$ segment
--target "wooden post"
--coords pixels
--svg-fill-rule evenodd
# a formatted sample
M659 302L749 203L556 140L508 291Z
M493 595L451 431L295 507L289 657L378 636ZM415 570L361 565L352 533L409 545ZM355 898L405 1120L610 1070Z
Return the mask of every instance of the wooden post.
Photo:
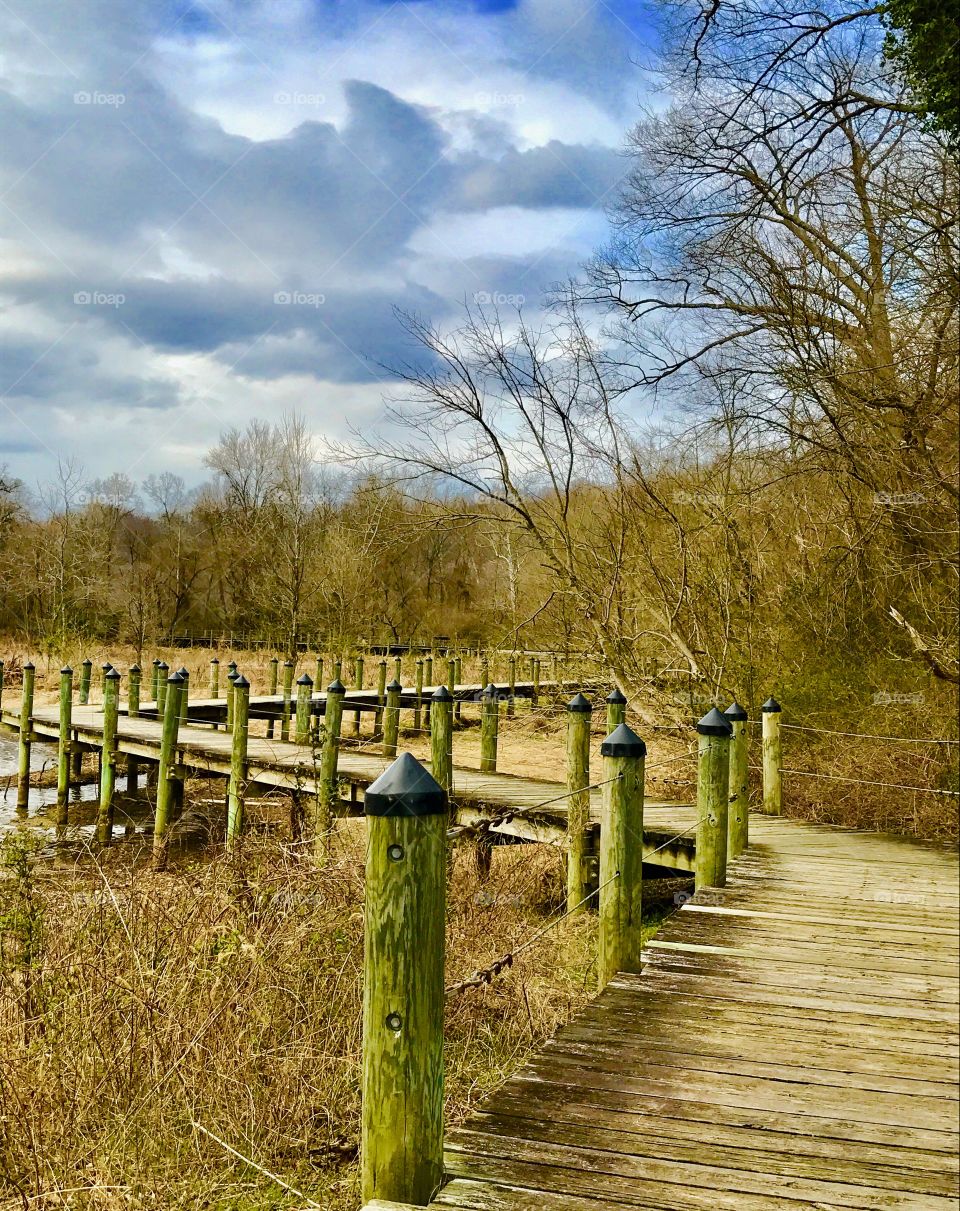
M425 683L427 687L433 686L433 657L431 653L425 659ZM424 725L428 730L431 726L431 704L432 694L426 698L425 705L425 714Z
M234 689L236 681L240 675L236 670L229 670L227 676L226 705L226 714L225 729L229 734L233 729L233 722L235 702L234 693Z
M413 756L405 752L366 790L367 846L364 899L364 969L361 1157L362 1199L425 1206L442 1183L444 950L447 799L444 790Z
M180 693L181 713L180 724L185 726L188 722L189 688L189 682L190 676L189 672L185 666L181 666L178 672L183 682Z
M127 714L129 720L139 717L142 670L138 664L134 664L128 671L128 681ZM128 755L126 763L126 790L128 795L136 795L138 788L140 765L138 758L132 755Z
M731 724L714 706L696 725L699 741L697 796L696 867L696 888L725 886L726 877L727 829Z
M377 705L374 718L373 733L374 738L383 736L383 715L386 697L387 673L387 659L380 659L378 666L377 695Z
M355 664L355 687L358 691L363 689L364 673L364 657L361 655L356 657ZM361 712L357 710L353 713L352 726L352 734L357 737L360 733L360 728Z
M393 679L386 688L386 702L384 714L383 743L383 756L389 758L396 758L399 735L400 702L402 687L400 679Z
M220 666L219 658L215 657L210 660L209 692L210 698L214 700L218 700L220 695L220 684L219 680Z
M402 689L403 680L402 673L402 656L395 656L394 665L394 680L400 683Z
M282 693L283 700L280 737L282 741L289 741L290 728L293 694L293 681L295 666L292 661L286 660L283 666Z
M278 673L279 663L278 659L275 655L269 662L268 695L275 697L278 693ZM267 723L266 733L267 739L273 739L275 731L275 719L271 716Z
M24 816L28 814L29 798L31 746L32 742L33 708L35 681L35 666L29 660L22 668L23 677L19 729L17 794L16 810L18 815Z
M324 657L320 655L317 655L316 660L316 667L313 681L315 686L319 689L323 684Z
M166 700L168 689L168 681L169 667L166 662L161 661L158 667L158 684L155 699L157 710L158 719L162 720L164 716Z
M590 745L592 705L581 692L568 703L567 737L566 741L567 759L568 818L567 833L567 909L571 910L585 896L587 879L586 858L587 829L589 821L590 793L586 788L590 781Z
M415 705L413 715L413 727L415 732L420 732L422 725L422 707L424 680L424 663L422 658L417 658L415 665Z
M490 673L489 658L486 653L481 657L480 664L480 682L481 686L486 687L490 682Z
M304 672L297 681L297 691L295 725L295 740L297 744L306 745L310 740L310 723L313 683L312 678ZM235 705L235 720L236 718L236 703Z
M539 701L541 677L540 668L540 659L535 657L531 660L532 666L532 680L533 686L531 700L531 709L535 709L538 705Z
M92 661L86 658L81 665L78 701L78 705L87 705L89 702L90 689L91 685Z
M454 691L458 685L463 685L462 672L462 657L456 656L454 663ZM462 701L455 693L455 718L459 721L462 717Z
M155 657L152 663L150 694L150 700L155 703L158 701L159 671L160 659Z
M180 719L180 692L183 680L176 671L166 682L159 762L153 845L155 864L161 868L165 865L167 849L166 836L172 808L177 798L177 789L175 785L177 778L176 764L177 744Z
M242 674L238 674L233 683L232 689L234 701L231 752L231 767L228 785L228 803L226 845L228 850L234 849L242 831L246 788L248 775L247 758L250 684Z
M482 692L481 711L480 773L496 773L497 765L499 707L498 692L494 684L488 684Z
M646 745L625 723L621 723L602 743L603 773L603 811L600 834L598 974L601 989L619 972L640 973L643 940L642 911L643 808Z
M316 860L323 862L329 851L329 841L333 823L333 810L338 801L337 768L345 687L337 678L327 688L324 718L324 735L321 753L319 786L316 798L316 817L314 821L313 835Z
M729 770L729 792L727 856L729 860L737 857L746 849L749 843L748 743L746 729L748 714L738 702L734 700L724 712L732 728Z
M101 700L105 701L107 685L107 678L108 674L113 667L111 662L105 662L101 667L101 683L100 687L101 691Z
M447 687L439 686L431 698L431 773L449 797L453 791L452 743L453 698Z
M607 710L607 727L608 735L618 727L626 722L626 710L627 700L619 688L615 687L606 698Z
M334 681L340 681L342 673L342 658L338 658L333 661L333 677Z
M117 750L120 674L111 667L105 678L100 789L100 795L97 826L97 841L105 846L111 845L114 816L114 799L116 783Z
M514 715L515 705L516 667L517 662L515 654L511 654L508 663L509 689L509 696L507 702L506 713L508 717Z
M781 744L781 718L782 708L775 698L771 697L761 706L762 736L762 767L763 811L767 814L778 815L782 814L782 793L781 770L782 763Z
M73 670L68 666L61 668L59 702L58 770L56 813L56 824L58 835L65 829L68 823L68 813L72 748L71 732L72 714Z

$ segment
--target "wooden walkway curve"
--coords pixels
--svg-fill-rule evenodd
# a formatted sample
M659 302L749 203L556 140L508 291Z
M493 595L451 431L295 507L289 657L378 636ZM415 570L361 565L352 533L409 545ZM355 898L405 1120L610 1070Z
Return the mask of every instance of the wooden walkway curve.
M954 1208L958 1207L958 870L956 853L872 834L854 833L779 819L762 819L751 849L731 867L726 888L700 892L675 915L648 946L642 975L621 975L457 1129L448 1133L445 1164L452 1179L430 1205L438 1211L615 1211L640 1208L756 1211L805 1208Z

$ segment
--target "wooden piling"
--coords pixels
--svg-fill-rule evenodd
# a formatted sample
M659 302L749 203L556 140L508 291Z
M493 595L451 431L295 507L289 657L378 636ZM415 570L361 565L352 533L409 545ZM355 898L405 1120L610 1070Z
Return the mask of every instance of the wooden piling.
M515 654L511 654L508 661L508 682L509 696L507 702L506 711L507 717L514 716L515 706L516 669L517 661Z
M782 708L775 698L771 697L761 706L762 736L762 801L764 814L782 815L782 791L781 770L782 764L781 741L781 718Z
M159 696L159 681L160 675L159 671L160 663L160 658L155 658L152 662L150 697L151 702L157 703Z
M480 773L496 773L497 765L499 709L499 698L497 688L489 683L482 692L481 709Z
M322 655L316 655L316 665L314 679L313 677L314 684L319 690L323 684L324 659Z
M168 687L169 667L166 662L161 660L158 666L158 679L157 692L155 696L155 700L158 718L162 719L164 715Z
M490 682L490 672L489 657L485 654L481 657L480 664L480 682L481 686L486 687Z
M320 773L313 832L315 855L318 861L323 862L329 851L329 840L333 824L333 811L339 799L337 780L337 767L345 688L338 678L328 686L325 705L323 743L321 752Z
M293 661L287 660L283 666L282 691L282 709L280 737L282 741L289 741L293 696L293 683L295 668Z
M646 745L625 723L620 723L601 745L603 764L602 816L600 834L598 976L601 990L619 972L640 973L643 940L642 911L643 807Z
M279 661L276 655L269 661L268 694L275 697L278 693L278 677ZM275 721L272 716L267 722L266 735L268 739L273 739L275 731Z
M106 847L111 844L114 818L114 800L116 784L117 750L120 674L112 667L105 678L100 780L100 795L96 833L98 842Z
M361 1160L362 1202L378 1199L391 1203L426 1205L442 1183L444 948L447 799L445 792L415 758L405 752L366 790L367 844L364 897L364 964Z
M87 705L89 701L90 690L91 686L92 664L91 660L85 659L81 665L78 699L79 705Z
M105 662L101 667L101 678L100 683L101 701L105 701L105 698L107 686L107 677L110 671L113 667L111 662Z
M128 671L127 717L133 719L139 717L142 670L138 664L134 664ZM126 761L126 790L128 795L136 795L138 790L140 763L137 757L129 755Z
M180 690L183 683L179 673L174 673L165 683L165 697L158 770L157 794L155 814L153 846L155 864L161 868L165 865L167 852L166 835L172 809L178 798L175 782L179 780L176 765L177 743L180 720Z
M27 816L29 804L30 771L33 719L33 707L35 684L35 666L29 660L23 667L22 672L23 676L19 728L17 792L16 813L21 816Z
M462 657L456 656L454 664L454 688L455 706L454 708L455 718L458 722L462 717L462 701L455 693L457 686L462 685L463 681L462 674Z
M424 678L424 662L422 658L417 658L415 665L415 705L413 713L413 727L415 732L420 732L422 725L422 709Z
M386 696L384 714L383 739L383 756L391 759L396 757L399 737L400 704L402 685L399 679L394 678L386 687Z
M250 684L242 674L237 674L232 689L234 701L231 746L231 767L228 785L228 802L226 844L228 850L234 849L242 833L246 789L248 777L247 757Z
M180 719L181 725L187 725L188 721L189 697L189 690L190 676L189 671L185 666L181 666L178 672L182 680L182 684L180 692L180 704L181 714Z
M696 870L695 887L724 887L726 880L727 832L728 827L729 773L731 724L714 706L696 725L699 741L697 795Z
M219 683L220 663L218 657L213 657L210 662L209 691L210 698L215 700L219 699Z
M567 834L567 907L570 911L586 894L587 872L586 861L590 798L588 787L590 782L590 744L592 707L589 700L579 692L568 704L566 748L567 762L568 817Z
M232 733L233 728L234 710L235 703L234 692L235 683L240 675L236 670L229 670L227 676L226 703L226 708L225 729L228 733Z
M433 685L433 658L432 654L425 657L425 684L428 688ZM430 717L431 715L431 700L432 696L428 695L425 700L424 708L425 712L424 719L424 724L425 728L429 729L431 725Z
M71 765L72 757L72 711L73 671L68 665L61 669L59 700L58 769L56 812L56 824L58 835L65 829L68 823L68 815Z
M607 711L607 731L609 736L618 727L626 722L626 710L627 700L619 688L615 687L606 697Z
M727 847L728 860L735 858L745 850L749 843L748 739L746 729L748 715L739 702L733 701L723 713L731 725L730 761L729 766L729 793Z
M433 694L431 700L431 773L449 797L453 792L452 738L453 734L453 699L448 687L440 686Z
M402 688L403 681L402 672L402 656L395 656L394 665L394 680L400 683Z
M312 678L304 672L297 681L297 689L295 727L295 740L297 744L306 745L310 740L310 726L313 683Z
M372 734L375 739L383 736L383 716L386 699L387 671L387 663L386 659L381 659L378 664L377 695L377 704L374 716L373 730Z

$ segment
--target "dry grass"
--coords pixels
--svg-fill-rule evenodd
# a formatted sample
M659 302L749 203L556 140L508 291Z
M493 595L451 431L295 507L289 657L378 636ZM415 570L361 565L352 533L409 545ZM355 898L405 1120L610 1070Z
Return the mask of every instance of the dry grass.
M21 847L8 846L0 893L0 1031L0 1186L8 1208L262 1208L307 1206L257 1170L233 1158L193 1124L203 1126L331 1211L355 1210L362 938L362 823L338 827L338 852L324 871L312 869L270 840L250 838L238 863L219 856L192 860L161 876L134 862L136 847L124 845L66 867L37 863ZM447 1014L448 1116L456 1120L592 992L593 921L583 915L552 930L492 986L451 999ZM499 849L490 881L480 887L467 850L456 864L449 915L448 979L462 979L532 933L557 906L563 889L558 856L544 846Z

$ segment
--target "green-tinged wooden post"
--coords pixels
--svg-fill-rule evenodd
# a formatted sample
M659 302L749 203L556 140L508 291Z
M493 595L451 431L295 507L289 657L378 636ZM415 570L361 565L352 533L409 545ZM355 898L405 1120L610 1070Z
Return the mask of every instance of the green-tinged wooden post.
M398 681L402 688L403 683L402 668L402 656L395 656L394 665L394 680Z
M231 765L228 786L228 804L226 844L228 850L234 849L242 833L245 798L248 775L247 758L250 684L242 674L238 674L233 683L232 691L234 700L231 748Z
M342 676L342 658L336 658L333 663L333 681L340 681Z
M58 833L66 828L68 821L68 814L72 749L71 729L72 715L73 671L68 665L61 669L59 701L58 764L56 815L56 825Z
M127 719L134 719L139 716L142 675L142 670L138 664L134 664L128 671ZM126 790L128 795L136 795L138 788L140 765L138 758L129 754L126 761Z
M480 773L496 773L497 765L499 710L499 694L494 684L487 684L482 693L481 709Z
M158 696L159 670L160 661L159 658L154 658L151 667L150 696L150 701L156 703Z
M383 756L389 758L396 758L399 735L400 704L402 685L399 679L394 679L386 686L386 703L384 712L383 747Z
M233 731L233 721L235 701L234 694L234 689L236 681L240 675L236 670L229 670L227 676L226 703L226 712L225 729L228 733Z
M324 659L322 655L317 655L315 673L313 680L316 687L320 688L323 684Z
M177 776L176 765L177 743L180 720L180 692L183 680L176 671L166 682L159 762L153 845L155 865L162 868L165 864L167 851L166 835L173 807L177 800Z
M731 737L729 771L729 792L727 858L731 860L737 857L749 846L749 814L747 713L738 702L734 700L723 713L731 725L732 733Z
M627 699L616 686L606 698L607 710L607 727L608 735L618 727L626 722L626 711Z
M220 698L219 685L220 663L218 657L213 657L210 662L209 690L210 698L216 700Z
M101 667L100 692L101 690L101 701L105 701L106 690L107 686L107 677L110 671L113 667L111 662L105 662Z
M18 815L25 816L28 812L29 803L30 767L33 721L33 707L35 683L35 666L29 660L22 668L23 678L19 726L17 797L16 810Z
M424 678L424 662L422 658L418 658L415 663L415 703L413 715L413 727L415 732L420 732L422 725L422 709Z
M509 694L506 707L506 713L508 717L514 715L515 707L516 670L517 662L515 654L512 654L508 661L508 684Z
M306 745L310 740L310 727L313 679L305 672L297 681L296 713L295 720L295 740L297 744ZM236 717L236 703L235 705L235 719Z
M312 833L316 860L323 862L329 853L329 845L333 824L333 811L339 799L337 777L337 769L345 687L337 678L327 688L325 704L323 742L321 751L319 784L316 799L316 810Z
M566 748L567 756L568 823L567 828L567 910L573 910L586 894L587 872L586 857L587 851L587 830L589 822L590 792L586 789L590 782L590 748L592 705L582 693L578 693L568 704Z
M268 689L268 695L275 697L278 693L278 687L279 683L278 679L279 661L275 655L269 662ZM266 735L268 739L273 739L275 731L275 720L272 716L267 722Z
M92 665L92 661L86 658L81 665L78 699L78 705L88 705L91 685Z
M454 664L454 689L463 683L462 674L462 657L456 656ZM459 721L462 717L462 701L455 693L455 718Z
M599 988L605 987L618 972L640 973L643 940L642 911L643 813L646 745L627 724L621 723L604 740L600 749L603 762L603 807L600 834L598 972Z
M480 682L481 686L486 687L490 682L490 664L488 655L484 654L480 660Z
M365 792L367 847L364 892L364 961L361 1159L362 1200L425 1206L433 1198L443 1179L443 1087L444 954L447 804L445 791L413 756L405 752Z
M430 687L433 683L433 657L431 653L425 659L425 686ZM432 695L428 695L425 701L425 712L424 725L428 730L431 725L431 699Z
M725 886L726 872L731 724L715 706L696 724L699 740L697 795L696 868L696 888Z
M387 659L381 659L378 664L377 695L377 705L374 717L373 736L377 738L383 736L383 715L386 698L387 672Z
M104 698L100 795L96 833L98 842L103 846L111 845L114 817L114 800L116 784L118 716L119 708L120 674L112 667L106 676Z
M283 702L282 706L281 729L280 737L282 741L288 741L290 734L290 726L292 710L293 692L293 683L295 666L292 661L286 660L283 666L282 691Z
M363 656L357 656L355 662L354 671L355 675L354 680L355 689L362 690L364 681L364 660ZM352 734L357 737L360 733L360 727L361 713L359 709L354 712L352 722Z
M165 712L165 708L168 686L169 667L166 662L161 661L158 667L158 684L155 699L158 719L162 720Z
M439 686L431 698L431 769L433 776L449 796L453 794L452 740L453 732L453 699L448 687Z
M762 736L762 799L763 811L767 814L778 815L782 814L782 787L781 718L782 708L775 698L771 697L761 706Z
M181 713L180 724L185 726L188 722L189 690L190 675L185 666L181 666L178 672L182 679L182 684L180 693Z

